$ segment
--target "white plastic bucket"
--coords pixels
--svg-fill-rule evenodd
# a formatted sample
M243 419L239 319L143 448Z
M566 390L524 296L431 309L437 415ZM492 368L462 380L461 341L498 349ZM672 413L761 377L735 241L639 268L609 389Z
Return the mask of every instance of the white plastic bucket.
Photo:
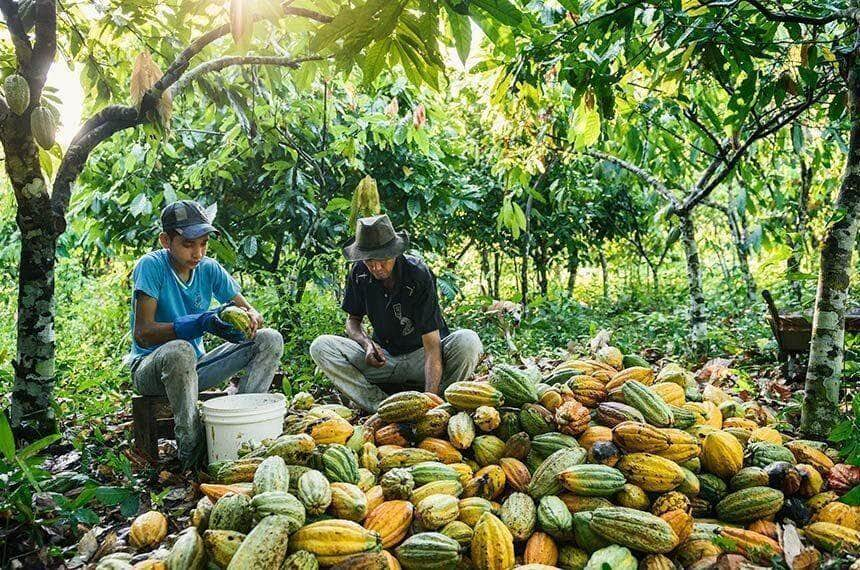
M251 393L231 395L215 398L202 403L202 417L206 435L209 463L237 459L239 446L245 442L257 443L267 438L275 438L281 435L286 411L286 398L284 394Z

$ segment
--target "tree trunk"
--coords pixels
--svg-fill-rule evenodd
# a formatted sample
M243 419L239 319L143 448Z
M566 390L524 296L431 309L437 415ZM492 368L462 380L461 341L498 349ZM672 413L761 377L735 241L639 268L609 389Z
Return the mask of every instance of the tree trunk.
M805 395L802 406L801 431L807 436L826 437L832 428L841 418L838 412L840 386L844 354L844 321L853 251L855 247L858 219L860 212L860 106L860 62L855 59L858 55L854 53L849 58L848 90L851 119L850 143L842 183L834 210L845 213L827 228L821 252L818 284L813 319L809 361L805 386Z
M750 302L756 302L756 296L757 286L749 268L748 256L747 235L744 218L730 207L726 209L727 217L731 232L733 241L738 259L738 265L745 284L747 297Z
M492 296L492 286L490 270L489 258L487 250L484 248L480 248L480 265L481 279L479 279L482 296Z
M55 377L54 296L54 279L56 236L50 200L38 160L38 150L24 123L30 114L20 116L9 116L4 124L2 136L6 167L15 194L17 205L17 223L21 237L21 251L18 276L17 331L17 355L12 364L15 372L10 418L13 429L28 441L56 432L53 404L53 389Z
M599 250L599 259L601 267L602 275L602 291L604 300L608 300L608 275L607 262L604 253L601 247Z
M500 255L498 251L494 251L493 254L494 269L493 276L493 297L496 299L500 299L500 284L501 262Z
M569 252L567 267L568 274L567 287L568 294L571 298L574 296L574 292L578 268L578 258L573 254Z
M530 192L528 197L524 214L526 222L526 227L524 233L524 242L522 254L521 278L521 301L523 308L523 316L526 316L528 312L529 289L528 284L528 274L529 258L531 246L531 214L533 197Z
M812 180L812 171L806 163L805 159L801 158L800 163L801 174L800 189L795 214L795 236L791 241L792 252L787 261L787 270L791 284L791 291L796 305L799 310L802 304L802 284L797 274L801 273L801 261L803 254L807 229L807 207Z
M706 334L705 302L702 289L700 263L698 249L695 237L695 231L690 213L679 217L681 232L681 238L684 248L687 267L688 286L690 301L689 311L691 340L694 350L699 351Z

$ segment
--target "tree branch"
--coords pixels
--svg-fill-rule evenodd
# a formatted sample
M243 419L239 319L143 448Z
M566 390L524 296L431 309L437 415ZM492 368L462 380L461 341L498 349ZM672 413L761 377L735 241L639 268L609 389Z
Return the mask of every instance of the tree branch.
M676 209L681 206L680 202L664 183L657 179L654 175L639 167L616 156L601 151L589 150L585 150L580 153L591 157L610 162L634 174L649 184Z
M684 116L694 124L715 146L719 155L724 159L726 159L726 151L724 146L717 138L700 120L697 113L692 109L684 109Z
M744 0L769 20L777 22L805 24L815 26L823 25L847 17L853 19L857 19L857 11L852 9L838 11L826 16L819 17L783 12L775 12L766 7L758 0Z
M10 0L0 0L0 11L3 15L14 46L18 63L23 67L29 64L33 49L26 31L22 23L19 15L17 3Z
M226 56L199 64L182 75L169 89L169 93L173 95L195 80L204 73L217 72L231 66L242 65L268 65L288 67L295 69L305 62L324 60L325 56L311 56L299 58L294 58L275 56Z
M55 230L58 235L65 231L66 224L65 215L71 199L72 185L82 171L91 152L99 144L119 131L145 123L148 111L153 109L165 91L178 82L188 68L190 60L208 45L219 38L230 33L230 24L224 24L205 33L193 41L180 53L161 78L145 93L139 109L132 107L115 105L104 108L85 122L73 139L59 167L54 181L51 201ZM291 7L287 1L282 6L283 16L299 16L325 23L330 22L331 18L315 11ZM216 70L238 62L226 62L229 58L221 58L217 63L209 62L208 70ZM4 6L15 8L10 0L0 0L0 10L5 11ZM311 58L293 60L296 65ZM36 0L43 3L49 0Z
M191 59L211 43L221 37L230 33L231 29L230 24L224 24L199 37L186 47L166 70L163 75L145 95L141 103L141 112L143 113L154 108L163 93L180 78L187 69ZM292 7L284 2L281 13L285 16L299 16L315 20L322 23L329 23L333 18L308 9ZM264 18L258 16L257 20Z
M55 57L57 48L57 20L56 5L54 0L36 0L35 9L35 42L28 71L28 80L30 84L31 96L31 101L37 105L49 71Z
M687 198L682 206L683 211L689 212L703 199L707 197L731 172L753 143L774 133L797 118L801 114L822 97L826 89L816 96L810 95L800 103L786 109L783 113L779 114L754 131L740 147L733 154L729 160L725 162L723 168L708 180L703 176L696 188Z

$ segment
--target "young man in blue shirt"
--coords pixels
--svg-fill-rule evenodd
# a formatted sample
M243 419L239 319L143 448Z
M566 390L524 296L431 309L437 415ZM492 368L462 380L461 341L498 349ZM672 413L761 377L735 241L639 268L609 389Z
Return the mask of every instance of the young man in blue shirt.
M133 285L131 326L133 345L128 360L135 390L142 395L166 395L173 409L179 458L184 465L191 466L202 460L205 444L197 409L198 392L222 383L244 369L248 373L239 383L239 393L267 392L283 352L283 339L277 331L262 327L263 318L241 294L239 285L218 262L206 256L209 235L218 233L198 202L185 200L168 204L161 213L162 234L158 237L163 248L143 256L137 263L133 272ZM222 304L232 304L248 312L252 324L249 338L218 317L221 307L211 308L213 298ZM204 351L203 336L206 331L227 341L210 352Z

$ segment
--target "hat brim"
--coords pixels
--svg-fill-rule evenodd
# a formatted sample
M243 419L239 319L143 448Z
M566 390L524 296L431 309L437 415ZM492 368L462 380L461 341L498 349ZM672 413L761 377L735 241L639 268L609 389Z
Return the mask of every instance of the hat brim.
M197 239L205 235L213 234L220 235L220 231L210 224L203 223L201 224L196 224L174 229L175 231L185 238L188 239Z
M409 246L409 238L407 232L396 232L396 237L388 243L381 247L373 249L360 249L355 242L355 237L352 237L343 248L343 252L348 261L362 261L374 259L390 259L395 258L405 252Z

